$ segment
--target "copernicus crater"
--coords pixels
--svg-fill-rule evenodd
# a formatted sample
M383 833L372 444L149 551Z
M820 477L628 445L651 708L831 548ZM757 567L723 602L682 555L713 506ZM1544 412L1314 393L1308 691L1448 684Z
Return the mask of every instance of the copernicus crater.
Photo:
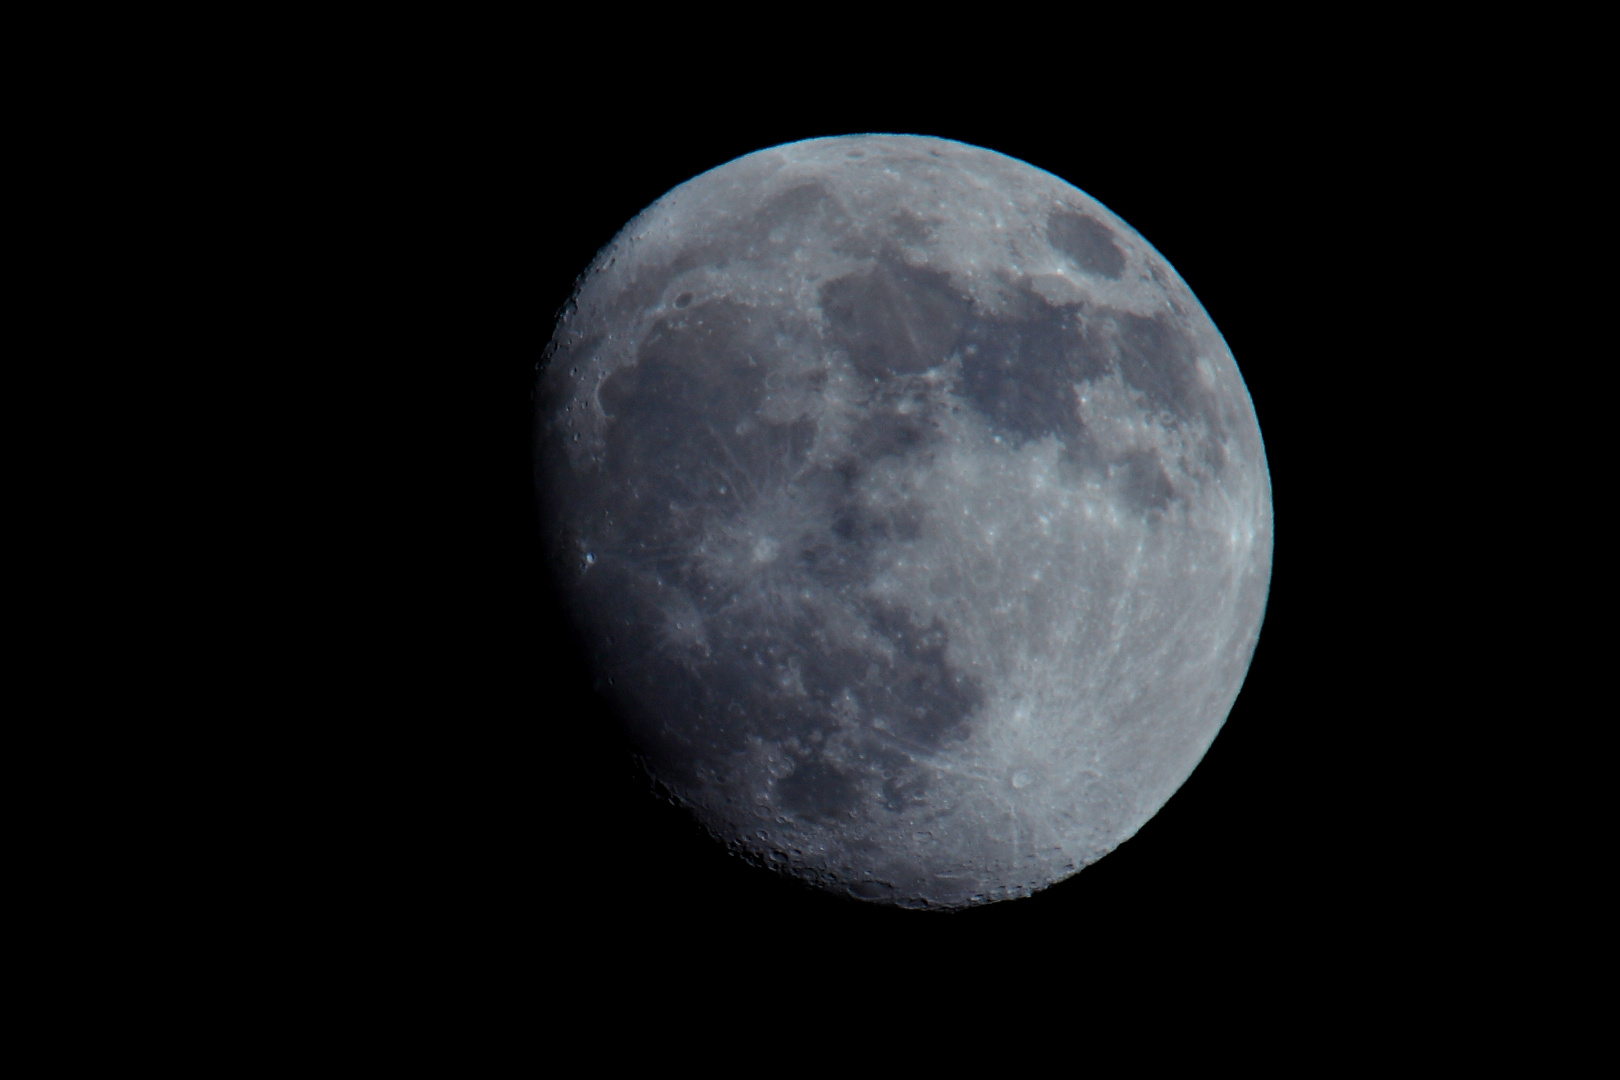
M1227 716L1248 668L1264 612L1271 561L1270 483L1255 413L1230 351L1186 285L1140 235L1075 187L1012 158L954 142L904 136L865 136L800 142L743 157L677 187L628 224L585 272L546 352L537 392L536 467L545 556L607 699L626 725L645 767L721 841L748 859L852 897L916 907L953 908L1024 895L1070 875L1132 836L1191 773Z

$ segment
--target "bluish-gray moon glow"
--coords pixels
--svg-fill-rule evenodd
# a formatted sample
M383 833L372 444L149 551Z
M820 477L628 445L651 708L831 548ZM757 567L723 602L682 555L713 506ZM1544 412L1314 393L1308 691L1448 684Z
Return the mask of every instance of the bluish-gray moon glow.
M1265 609L1272 555L1271 487L1257 418L1231 351L1185 282L1133 229L1078 189L1021 161L961 143L906 135L807 140L745 156L678 186L629 223L597 257L559 321L538 381L536 451L544 556L606 701L623 720L644 766L718 838L742 856L840 894L913 907L955 908L1028 894L1073 874L1131 837L1189 777L1227 717L1250 665Z

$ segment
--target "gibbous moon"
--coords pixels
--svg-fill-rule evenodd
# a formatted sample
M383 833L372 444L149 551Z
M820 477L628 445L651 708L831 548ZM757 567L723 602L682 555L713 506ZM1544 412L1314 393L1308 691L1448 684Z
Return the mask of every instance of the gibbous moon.
M1016 159L947 140L903 135L815 139L746 155L679 186L641 213L596 257L561 316L538 378L536 464L545 557L607 701L625 723L645 768L734 853L841 894L912 907L955 908L1026 895L1071 875L1131 837L1191 774L1234 705L1263 619L1273 553L1268 469L1255 413L1232 353L1186 283L1136 231L1080 190Z

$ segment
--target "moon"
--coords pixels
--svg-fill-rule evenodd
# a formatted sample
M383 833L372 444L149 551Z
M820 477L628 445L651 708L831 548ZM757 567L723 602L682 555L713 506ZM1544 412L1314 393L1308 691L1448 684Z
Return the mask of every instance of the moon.
M1231 711L1257 643L1271 577L1272 515L1268 469L1256 414L1232 353L1186 283L1134 229L1069 183L1011 157L945 139L887 135L813 139L749 154L677 186L625 226L582 276L545 352L537 388L535 476L542 514L542 555L606 700L659 788L737 855L841 895L908 907L954 909L1027 895L1072 875L1130 838L1190 776Z

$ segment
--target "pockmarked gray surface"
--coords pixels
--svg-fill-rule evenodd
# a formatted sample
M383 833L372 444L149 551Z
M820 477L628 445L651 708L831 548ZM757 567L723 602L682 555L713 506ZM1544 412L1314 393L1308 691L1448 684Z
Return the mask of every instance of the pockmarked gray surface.
M1073 874L1133 835L1193 771L1231 709L1253 654L1265 607L1272 555L1271 491L1256 415L1230 350L1186 284L1137 233L1090 197L1054 176L994 152L929 137L864 136L805 141L745 156L680 185L637 217L598 255L560 319L539 376L536 461L546 555L609 702L624 719L647 768L733 851L827 888L880 902L950 908L1024 895Z

